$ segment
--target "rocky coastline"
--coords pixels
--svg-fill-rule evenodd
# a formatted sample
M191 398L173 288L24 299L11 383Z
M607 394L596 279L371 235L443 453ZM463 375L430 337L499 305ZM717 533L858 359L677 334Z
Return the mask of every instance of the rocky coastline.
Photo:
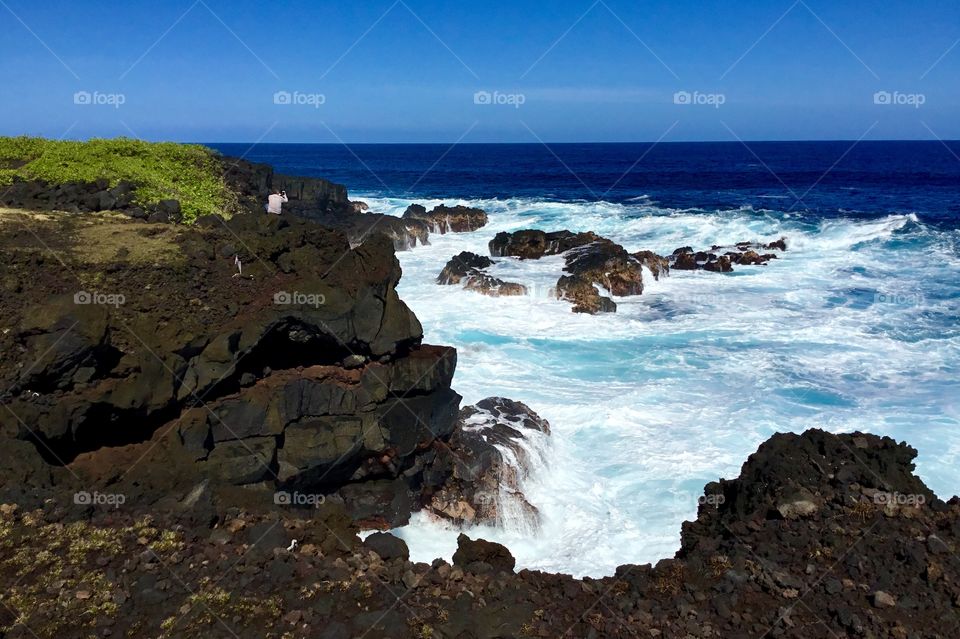
M423 343L423 327L395 291L402 274L395 252L427 243L430 233L474 232L488 222L485 212L465 207L410 207L403 218L367 212L343 187L321 179L276 175L269 166L223 158L223 171L239 209L230 220L202 216L192 225L176 224L179 207L172 197L148 211L123 198L130 185L19 183L2 201L0 236L6 262L0 287L0 498L0 637L443 637L470 639L505 637L866 637L908 639L958 636L960 622L960 499L940 500L914 473L915 449L885 437L818 431L774 435L747 460L737 478L707 484L695 520L683 523L681 549L655 565L623 565L609 578L581 579L518 568L508 548L473 537L472 524L497 524L505 506L525 513L533 530L540 516L520 490L533 442L549 441L550 425L525 404L495 396L463 408L454 385L456 349ZM669 256L627 249L594 233L522 231L494 236L487 257L464 252L449 262L437 281L495 295L525 294L524 287L489 275L495 259L564 258L555 293L580 313L615 312L613 297L642 294L644 270L657 279L674 269L728 272L736 265L761 266L787 248L786 241L676 251ZM361 538L360 531L403 526L416 511L465 528L451 562L412 563L405 542L385 531ZM263 214L263 196L271 187L285 188L292 198L282 217Z

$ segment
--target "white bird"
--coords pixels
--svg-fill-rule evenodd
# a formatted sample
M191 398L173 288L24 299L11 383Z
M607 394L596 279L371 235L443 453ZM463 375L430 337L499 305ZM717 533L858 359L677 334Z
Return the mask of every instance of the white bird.
M242 263L239 257L239 255L235 255L235 258L234 263L238 270L238 273L233 276L238 276L242 276Z
M293 539L287 549L288 552L291 552L295 550L298 544L298 540L297 539Z

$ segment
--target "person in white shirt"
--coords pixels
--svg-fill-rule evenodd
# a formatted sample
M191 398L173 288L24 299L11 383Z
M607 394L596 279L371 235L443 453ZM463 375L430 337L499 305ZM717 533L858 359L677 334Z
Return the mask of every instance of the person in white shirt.
M274 188L268 198L267 209L267 213L280 215L282 210L282 204L288 202L288 199L285 191L281 191Z

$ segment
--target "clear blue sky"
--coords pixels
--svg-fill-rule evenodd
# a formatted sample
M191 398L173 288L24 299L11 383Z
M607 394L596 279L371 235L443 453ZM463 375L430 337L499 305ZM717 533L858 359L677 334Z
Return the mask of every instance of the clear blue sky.
M371 0L362 2L217 0L124 1L0 0L0 66L4 86L0 109L0 135L25 134L78 138L122 135L186 141L354 142L623 141L679 140L904 139L960 138L960 3L955 0L798 0L653 0L455 1L417 0ZM85 91L102 102L119 93L124 104L74 104L74 93ZM502 104L474 104L475 92L498 92ZM683 91L705 104L674 104L674 94ZM874 93L884 91L903 104L874 104ZM278 90L305 104L274 104Z

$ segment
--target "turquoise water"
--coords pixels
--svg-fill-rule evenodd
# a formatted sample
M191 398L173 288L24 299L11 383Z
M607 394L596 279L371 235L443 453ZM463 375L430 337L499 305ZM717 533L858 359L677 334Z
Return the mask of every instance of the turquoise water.
M476 233L431 236L431 245L398 254L404 271L399 293L423 322L427 342L456 345L460 359L454 385L468 404L494 394L524 401L552 423L553 434L524 491L542 515L542 526L533 532L520 521L474 532L510 545L520 566L589 575L610 575L618 564L656 561L677 551L681 521L693 517L705 482L737 475L742 461L773 433L818 427L837 432L864 430L908 441L919 450L918 472L939 496L950 497L960 486L960 411L960 260L957 231L928 226L910 213L866 219L832 219L815 222L770 210L704 211L663 209L650 204L572 203L512 199L458 202L486 208L491 224ZM572 314L567 303L550 298L549 290L560 273L561 257L526 262L502 257L491 272L530 287L531 296L495 299L433 282L448 258L465 249L487 255L486 244L497 231L530 228L593 230L632 250L650 249L667 254L678 246L706 247L746 240L769 241L786 235L789 251L766 267L737 267L736 273L676 272L656 282L648 272L643 295L618 299L618 313L594 316ZM418 560L452 554L456 531L421 516L401 531ZM369 198L371 210L401 214L409 200Z

